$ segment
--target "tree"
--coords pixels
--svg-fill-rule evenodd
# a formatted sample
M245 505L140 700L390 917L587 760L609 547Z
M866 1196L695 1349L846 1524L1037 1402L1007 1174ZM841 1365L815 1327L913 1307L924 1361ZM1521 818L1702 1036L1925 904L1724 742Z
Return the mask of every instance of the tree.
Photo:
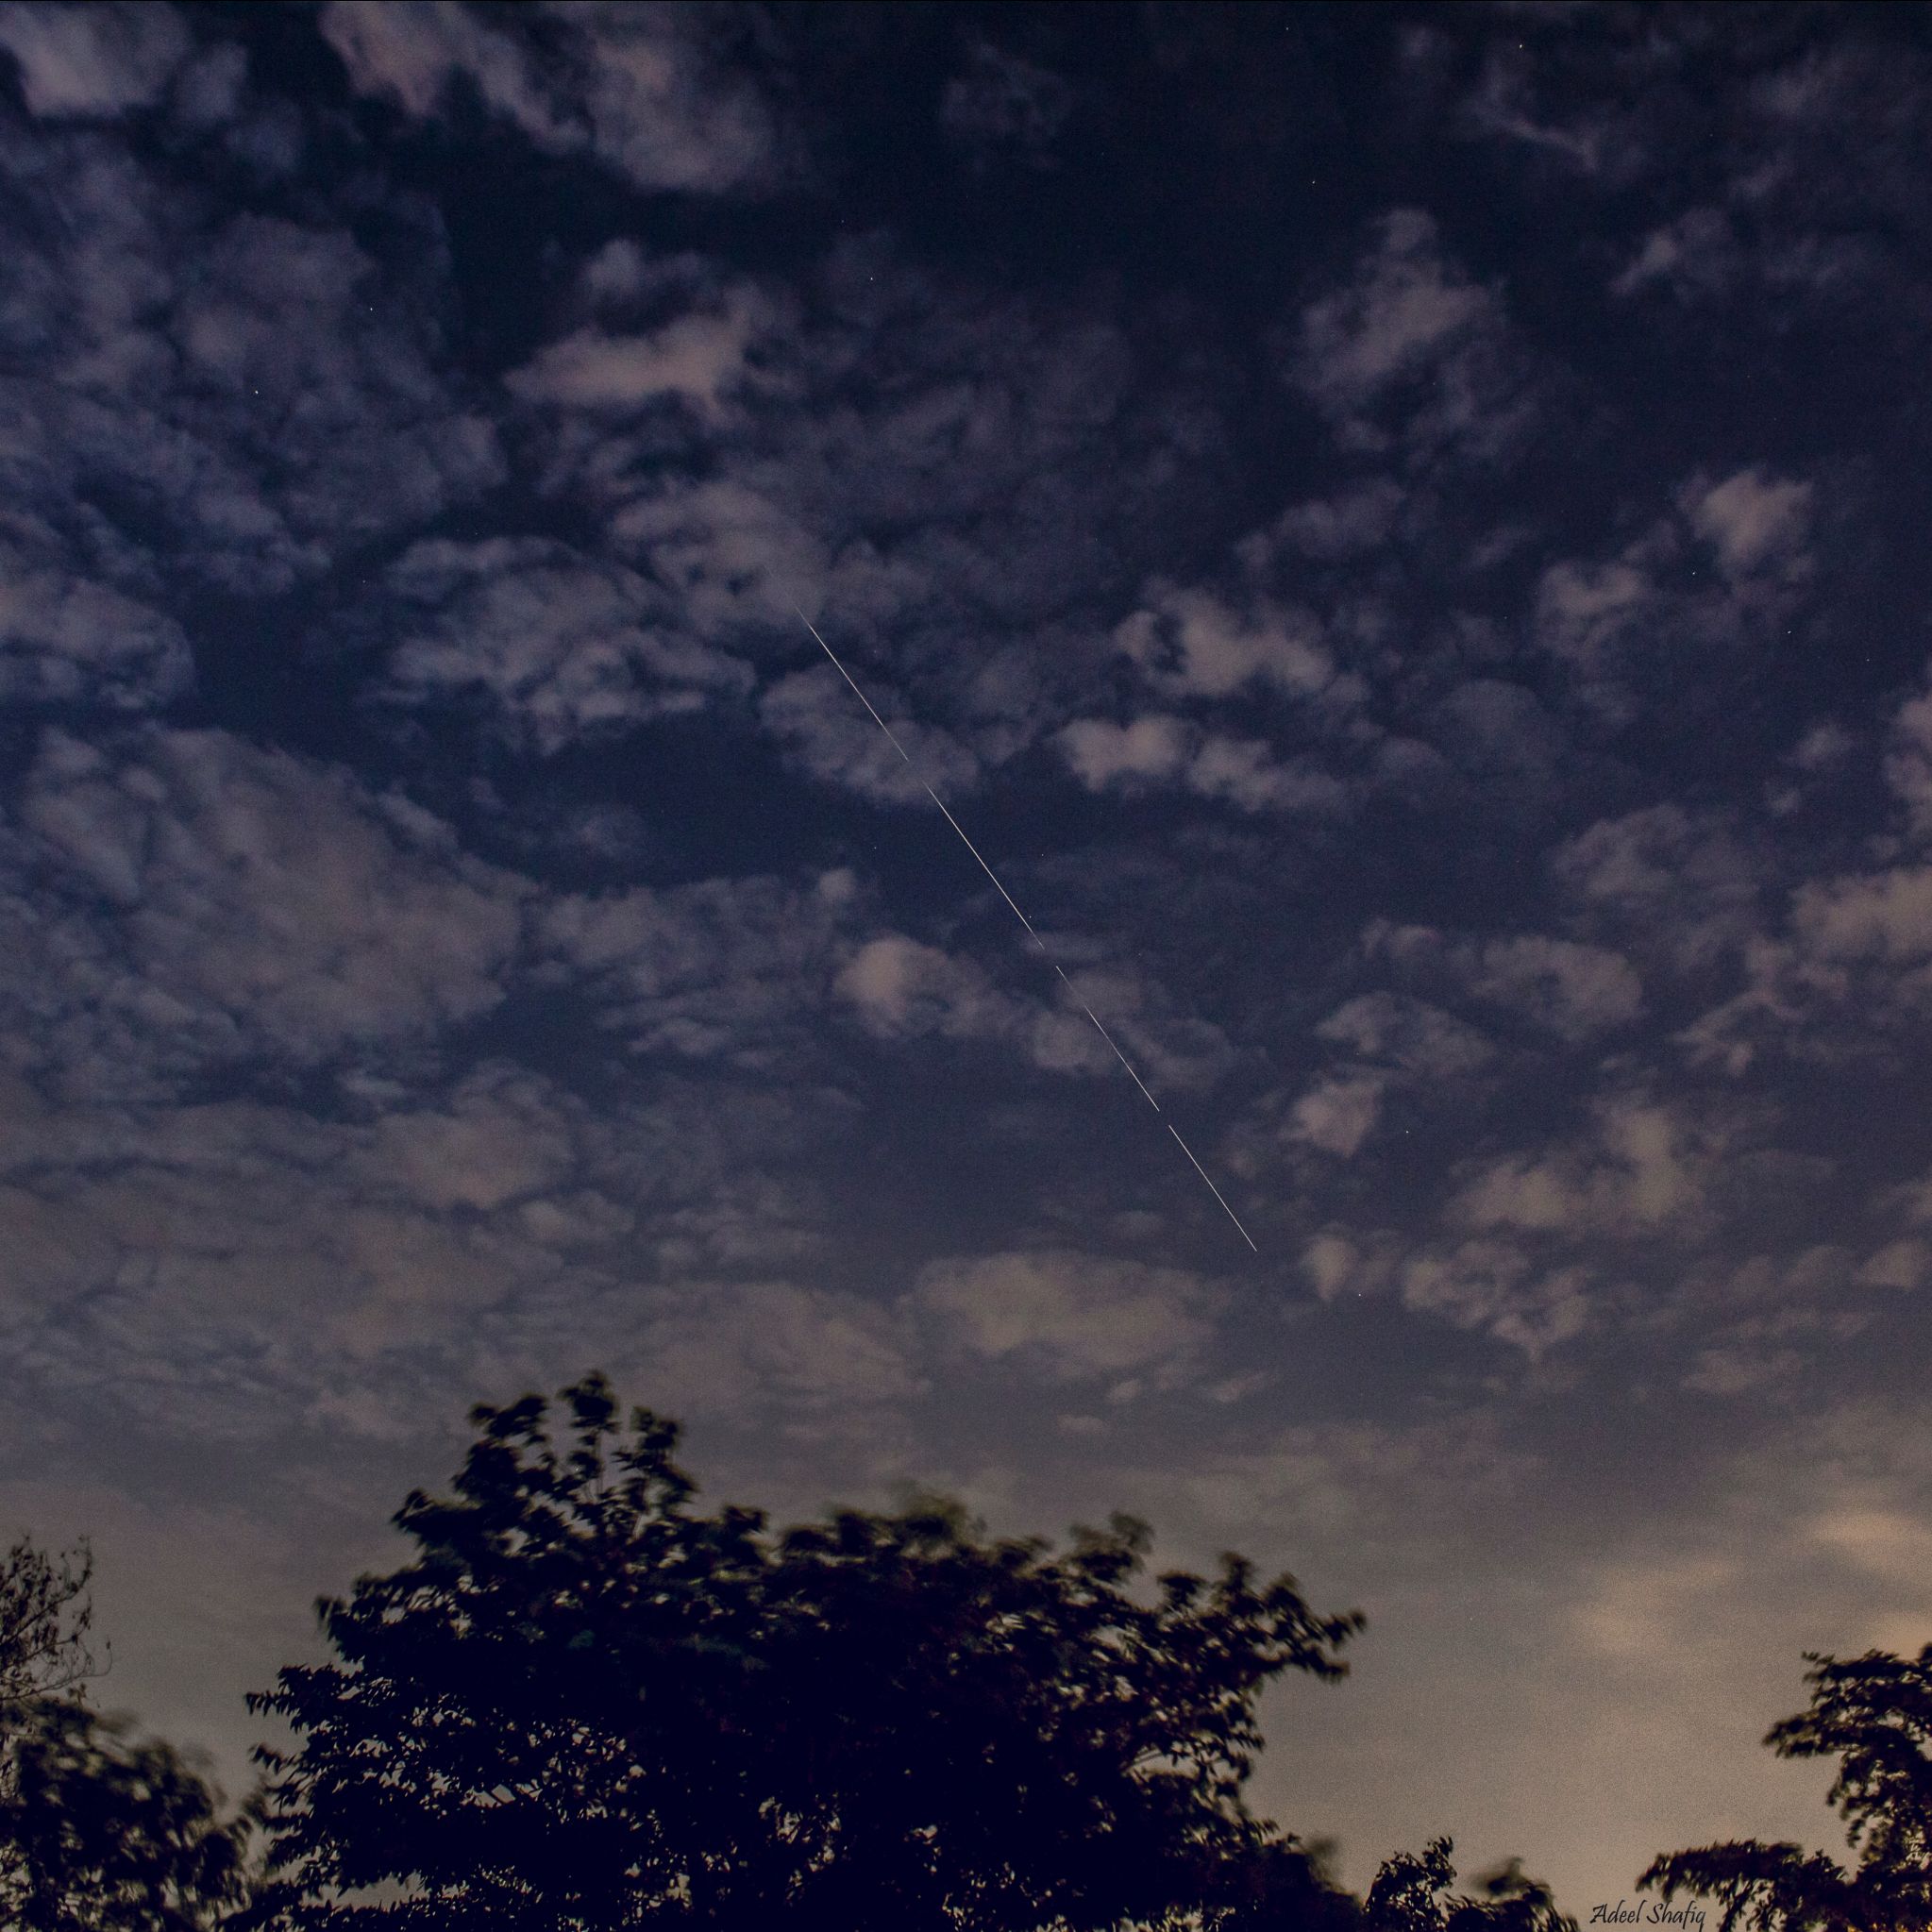
M1385 1861L1371 1886L1365 1912L1365 1932L1575 1932L1574 1922L1557 1912L1549 1887L1526 1875L1516 1858L1477 1881L1484 1896L1453 1895L1448 1889L1455 1882L1452 1839L1433 1840L1421 1855L1401 1853Z
M92 1571L92 1554L85 1542L54 1557L25 1537L19 1538L0 1559L0 1729L37 1699L75 1690L98 1671L88 1642L93 1616L90 1589Z
M221 1821L218 1797L170 1746L156 1740L133 1742L126 1718L100 1718L85 1705L87 1680L99 1673L90 1646L92 1558L86 1545L55 1557L23 1537L0 1560L0 1924L38 1932L183 1932L213 1925L246 1894L242 1860L247 1820Z
M101 1718L76 1702L45 1698L35 1705L12 1741L18 1775L0 1804L0 1897L10 1908L4 1922L40 1932L203 1932L244 1905L249 1890L244 1858L247 1821L221 1819L217 1795L171 1746L159 1740L135 1741L126 1717Z
M1787 1842L1734 1841L1658 1856L1638 1883L1661 1886L1668 1901L1680 1890L1717 1897L1723 1908L1718 1932L1923 1932L1932 1918L1932 1644L1912 1660L1875 1651L1846 1661L1807 1652L1810 1709L1775 1724L1763 1741L1782 1757L1838 1756L1840 1765L1827 1798L1846 1821L1848 1840L1860 1858L1849 1873L1830 1856Z
M1241 1791L1259 1740L1252 1706L1265 1683L1291 1668L1332 1680L1359 1617L1316 1617L1285 1575L1267 1582L1231 1555L1214 1580L1174 1572L1136 1594L1149 1532L1124 1517L1056 1554L1041 1540L992 1540L953 1504L919 1502L894 1514L846 1512L778 1534L750 1510L693 1511L694 1484L673 1461L677 1426L638 1409L624 1439L608 1386L596 1376L563 1393L569 1442L552 1441L549 1404L538 1397L472 1414L480 1432L447 1498L412 1493L394 1520L417 1547L412 1563L317 1606L336 1662L285 1671L251 1705L286 1719L298 1737L291 1752L265 1750L274 1907L294 1926L434 1925L442 1932L701 1927L1096 1927L1147 1922L1223 1895L1230 1872L1258 1873L1279 1837L1246 1811ZM403 1895L388 1907L367 1901L372 1886Z

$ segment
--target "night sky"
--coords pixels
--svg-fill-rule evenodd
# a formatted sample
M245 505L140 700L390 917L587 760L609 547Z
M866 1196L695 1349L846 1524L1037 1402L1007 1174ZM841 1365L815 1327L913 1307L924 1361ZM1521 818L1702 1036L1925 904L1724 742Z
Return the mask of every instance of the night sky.
M149 6L0 8L0 1526L95 1542L117 1705L250 1782L244 1693L316 1652L311 1599L403 1556L387 1514L460 1458L467 1408L606 1369L623 1397L681 1419L703 1491L799 1515L937 1486L1013 1532L1137 1511L1179 1562L1236 1547L1370 1621L1349 1682L1277 1697L1254 1802L1303 1836L1337 1836L1348 1880L1446 1831L1468 1869L1516 1852L1585 1918L1657 1852L1736 1833L1838 1845L1822 1767L1779 1765L1757 1739L1804 1700L1801 1654L1932 1639L1932 31L1921 8ZM929 796L932 788L1037 932L1033 940ZM903 761L806 628L810 619L905 750Z

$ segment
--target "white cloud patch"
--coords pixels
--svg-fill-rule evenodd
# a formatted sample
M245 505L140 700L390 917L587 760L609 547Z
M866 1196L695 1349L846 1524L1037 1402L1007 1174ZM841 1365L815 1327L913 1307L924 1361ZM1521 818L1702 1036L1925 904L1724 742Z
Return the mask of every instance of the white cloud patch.
M1146 607L1125 619L1114 633L1117 648L1140 666L1156 689L1173 697L1223 698L1260 682L1291 697L1349 708L1364 696L1358 680L1339 672L1313 620L1301 612L1260 605L1244 614L1208 591L1155 583L1148 588Z
M748 378L747 349L766 320L765 306L746 289L729 291L717 311L687 313L646 333L613 334L593 325L546 344L528 364L505 378L507 387L523 401L622 415L667 398L680 398L709 416L720 412L729 394Z
M387 697L420 706L479 692L512 738L546 755L586 736L697 709L720 695L744 696L753 682L750 667L681 633L669 600L629 569L588 560L546 540L497 539L471 546L440 541L413 546L390 571L385 587L403 606L391 621L403 634L390 657Z
M1500 296L1468 278L1444 254L1434 219L1420 210L1404 208L1382 218L1375 244L1341 287L1309 304L1302 312L1292 378L1329 421L1345 449L1378 454L1398 446L1418 460L1453 447L1474 457L1493 452L1521 428L1532 406L1523 379L1525 349L1513 341Z
M1066 726L1060 734L1060 745L1070 767L1087 789L1100 791L1114 783L1137 781L1155 783L1172 780L1183 768L1191 751L1193 734L1184 721L1173 715L1149 714L1119 726L1103 719L1079 719Z
M928 785L951 803L978 783L979 762L973 751L945 731L896 715L872 697L905 755L896 748L833 667L823 664L783 678L768 687L759 702L760 722L781 741L812 777L854 792L879 804L931 807Z
M1591 1321L1591 1273L1582 1266L1553 1266L1525 1244L1506 1236L1490 1235L1431 1244L1406 1242L1384 1229L1360 1232L1331 1225L1308 1239L1300 1257L1302 1273L1322 1302L1393 1294L1409 1312L1439 1319L1459 1329L1486 1334L1534 1361L1583 1334Z
M775 136L766 111L751 87L712 60L705 45L711 24L682 9L653 5L555 4L534 8L549 42L541 58L529 25L512 16L486 16L452 0L333 0L321 12L321 32L343 60L358 92L385 97L416 118L440 113L451 82L462 76L490 109L540 148L552 154L591 153L642 188L721 192L755 184L771 164Z
M1572 1144L1495 1160L1478 1167L1452 1205L1452 1217L1471 1227L1573 1236L1654 1231L1695 1217L1715 1184L1732 1137L1721 1124L1694 1119L1680 1108L1638 1095L1620 1095L1596 1102L1592 1129Z
M837 869L805 884L766 877L721 878L678 887L559 897L544 907L536 926L542 975L563 984L580 976L599 997L599 1023L627 1034L633 1050L761 1067L801 1042L801 1030L827 1008L835 973L848 952L857 908L852 875Z
M1507 1006L1564 1037L1578 1040L1631 1024L1643 1011L1642 983L1626 959L1604 949L1541 935L1521 935L1484 942L1470 962L1469 988L1475 997Z
M131 109L154 105L190 48L190 37L178 11L162 0L91 0L85 5L44 4L44 0L12 0L0 8L0 43L18 64L23 95L29 112L46 118L113 118Z
M0 700L21 703L100 704L126 712L156 707L183 692L193 678L193 661L186 638L174 619L105 585L77 579L59 569L35 568L0 546Z
M1386 959L1404 975L1453 988L1466 996L1505 1009L1509 1016L1575 1043L1631 1024L1644 1010L1641 979L1626 958L1611 949L1541 934L1500 935L1483 939L1425 927L1399 927L1378 919L1363 931L1363 949L1370 959Z
M324 570L341 550L376 542L499 481L504 462L492 422L458 402L426 288L438 264L432 236L420 236L419 266L395 284L345 230L246 212L224 216L98 137L60 134L40 146L0 141L0 172L18 209L8 242L13 277L0 306L0 337L19 375L0 451L0 488L32 513L12 520L30 569L162 609L173 586L271 596Z
M1549 861L1554 881L1588 926L1673 970L1703 970L1743 946L1758 930L1766 866L1722 815L1668 802L1598 822L1561 844Z
M1889 786L1906 809L1914 837L1932 841L1932 674L1928 674L1924 688L1902 704L1892 722L1883 767Z
M37 1054L77 1055L91 1078L114 1081L116 1062L137 1080L143 1068L265 1054L301 1066L424 1034L495 1006L520 932L524 882L462 857L443 824L395 796L370 797L349 774L277 751L260 751L220 732L148 731L116 756L51 731L27 779L10 865L46 867L47 889L12 900L10 994Z
M1698 205L1649 233L1624 269L1610 283L1612 294L1625 297L1655 284L1665 283L1681 301L1718 294L1736 279L1742 267L1742 251L1728 218L1720 209Z
M1024 1367L1049 1382L1072 1383L1134 1375L1156 1386L1171 1386L1190 1377L1213 1335L1212 1317L1222 1298L1212 1286L1186 1271L1058 1251L999 1253L934 1262L923 1269L907 1305L952 1346L983 1360Z
M1677 488L1673 508L1608 557L1558 560L1544 568L1536 594L1532 623L1538 646L1569 668L1576 699L1617 722L1629 719L1645 704L1668 702L1669 680L1682 677L1686 659L1727 651L1772 633L1789 617L1814 568L1809 545L1813 488L1809 483L1776 476L1755 464L1716 481L1697 475Z
M1369 1069L1324 1077L1296 1100L1287 1113L1286 1136L1344 1159L1352 1158L1375 1130L1390 1082L1388 1074Z
M1806 545L1810 524L1812 489L1808 483L1771 477L1762 466L1752 466L1713 484L1696 482L1686 491L1685 509L1692 529L1714 549L1722 571L1735 580L1769 572L1788 577L1804 573L1810 565Z
M738 1284L703 1283L648 1290L634 1299L634 1333L618 1362L629 1386L676 1391L681 1413L748 1424L777 1412L789 1413L807 1433L865 1426L878 1410L915 1400L926 1386L905 1322L892 1311L850 1295L779 1280Z
M1353 1059L1325 1072L1291 1103L1285 1117L1284 1137L1344 1159L1352 1159L1375 1134L1389 1096L1426 1085L1437 1091L1453 1089L1483 1070L1494 1056L1485 1036L1441 1009L1402 995L1379 991L1351 999L1314 1028L1317 1039L1351 1050Z
M1345 782L1303 759L1278 759L1268 742L1206 732L1177 717L1156 713L1118 725L1103 719L1076 719L1056 734L1060 749L1077 777L1090 791L1177 784L1201 797L1222 800L1250 815L1267 812L1332 814L1345 810L1350 796Z
M608 529L614 548L666 584L680 602L686 622L701 637L715 640L735 628L798 627L798 607L814 608L814 589L827 581L826 559L819 540L793 514L763 491L727 476L638 492L627 476L607 486L612 499ZM606 487L593 480L592 498L603 496Z

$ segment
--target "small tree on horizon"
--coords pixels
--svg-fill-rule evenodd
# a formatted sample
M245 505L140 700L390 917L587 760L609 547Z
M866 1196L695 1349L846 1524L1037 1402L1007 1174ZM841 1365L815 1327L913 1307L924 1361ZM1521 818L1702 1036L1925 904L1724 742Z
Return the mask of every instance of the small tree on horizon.
M677 1425L637 1409L626 1437L608 1385L594 1375L563 1393L563 1442L541 1397L472 1412L480 1434L447 1498L413 1492L394 1520L417 1547L412 1563L317 1606L335 1661L284 1672L250 1706L284 1718L298 1736L289 1752L263 1749L275 1922L299 1927L621 1928L682 1923L713 1928L1024 1928L1235 1922L1243 1903L1294 1894L1297 1849L1244 1806L1260 1688L1289 1669L1334 1680L1360 1617L1314 1615L1288 1576L1264 1581L1234 1555L1212 1580L1175 1571L1135 1595L1150 1535L1131 1519L1075 1535L1064 1554L1038 1539L993 1539L957 1505L937 1501L882 1515L848 1510L781 1532L747 1508L695 1513L693 1482L673 1461ZM406 1903L370 1904L377 1886Z
M0 1924L34 1932L207 1932L241 1907L249 1890L244 1865L248 1819L220 1817L220 1800L192 1763L160 1739L136 1740L126 1718L99 1716L87 1704L87 1683L100 1672L91 1647L92 1559L87 1544L52 1555L23 1537L0 1559Z
M1846 1821L1848 1842L1860 1856L1854 1869L1789 1842L1733 1841L1658 1856L1637 1882L1661 1887L1668 1901L1681 1891L1717 1897L1722 1908L1719 1932L1922 1932L1932 1924L1932 1644L1912 1659L1873 1650L1849 1661L1806 1652L1811 1707L1774 1725L1763 1741L1781 1757L1837 1756L1840 1766L1826 1799Z
M1372 1881L1364 1912L1364 1932L1576 1932L1575 1922L1558 1911L1549 1887L1526 1874L1516 1857L1476 1880L1482 1896L1451 1893L1456 1875L1453 1861L1453 1840L1445 1837L1431 1840L1422 1854L1400 1853L1386 1860Z

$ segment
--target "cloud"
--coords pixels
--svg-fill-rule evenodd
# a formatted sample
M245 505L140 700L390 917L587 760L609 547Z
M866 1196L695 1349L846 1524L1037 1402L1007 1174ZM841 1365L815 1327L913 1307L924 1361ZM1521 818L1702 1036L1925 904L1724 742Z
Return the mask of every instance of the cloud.
M759 702L759 717L765 729L781 741L813 778L848 789L877 804L930 806L928 785L951 801L977 785L980 764L973 752L948 732L890 713L888 698L882 712L905 755L900 755L832 665L823 664L785 677L768 687Z
M1626 297L1656 282L1665 282L1681 301L1714 294L1729 287L1740 271L1742 251L1729 221L1720 209L1700 205L1647 234L1635 255L1610 284L1612 294Z
M559 895L544 906L534 924L540 976L556 984L585 983L598 1002L598 1024L627 1034L632 1050L760 1068L802 1047L805 1028L827 1008L833 979L852 943L848 932L859 910L853 875L839 868L802 883L758 876L714 879L661 890L646 887L596 895Z
M176 9L161 1L89 0L89 5L48 5L41 0L12 0L0 8L0 43L17 61L23 96L29 112L46 118L113 118L131 109L155 105L190 47L190 36Z
M226 214L97 135L58 134L38 144L0 134L0 168L12 200L3 223L16 274L0 310L0 333L15 373L5 393L8 432L0 441L0 487L31 515L14 526L38 566L166 610L170 593L277 594L323 572L336 557L474 498L502 478L503 457L491 421L461 404L436 324L440 238L418 232L411 269L393 278L343 229L251 212Z
M1621 184L1645 173L1651 158L1650 145L1639 127L1640 113L1624 105L1594 107L1565 119L1537 101L1537 76L1543 63L1521 58L1520 47L1490 50L1480 81L1460 105L1458 117L1470 132L1481 137L1514 143L1539 158L1605 186Z
M1155 688L1174 697L1224 698L1258 682L1269 685L1288 696L1347 707L1361 700L1360 681L1340 673L1306 614L1261 605L1245 617L1208 591L1184 589L1158 582L1149 587L1146 606L1122 622L1115 632L1116 647L1143 669Z
M1352 1058L1322 1075L1292 1102L1285 1118L1285 1138L1351 1160L1376 1132L1389 1096L1425 1086L1438 1093L1457 1090L1493 1060L1493 1050L1485 1036L1446 1012L1408 997L1379 991L1350 1000L1316 1026L1316 1038L1352 1050Z
M1469 1176L1449 1212L1469 1227L1578 1236L1598 1233L1625 1235L1655 1230L1696 1217L1715 1184L1733 1135L1722 1123L1691 1117L1682 1107L1636 1094L1621 1094L1596 1101L1591 1129L1570 1144L1483 1163Z
M809 638L797 626L799 602L810 607L827 574L823 545L795 514L757 489L726 476L693 483L672 483L629 497L611 511L608 533L618 554L631 559L672 590L681 603L686 623L701 637L717 640L747 627L764 632L783 626L809 647Z
M590 153L643 189L717 193L755 186L774 161L775 131L753 87L713 59L706 44L717 29L683 9L659 5L554 4L533 8L529 22L476 11L455 0L332 0L321 12L321 33L341 58L358 92L385 97L415 119L441 114L458 76L469 83L483 105L546 153Z
M1535 1361L1583 1334L1591 1321L1590 1272L1581 1266L1551 1266L1521 1242L1497 1235L1432 1244L1408 1242L1383 1229L1360 1234L1334 1224L1310 1237L1300 1257L1302 1273L1322 1302L1393 1294L1407 1311L1441 1319L1459 1329L1485 1334Z
M628 412L669 397L681 398L710 416L720 412L726 393L748 379L747 350L766 319L765 307L746 288L729 291L720 312L689 312L650 332L614 335L595 327L582 328L544 346L529 363L505 377L507 386L523 401L606 412Z
M1644 1010L1641 982L1625 958L1602 949L1538 934L1486 941L1471 963L1469 988L1476 997L1506 1005L1565 1037L1579 1040L1606 1030L1629 1026Z
M1436 222L1421 210L1403 208L1380 219L1375 241L1346 282L1303 309L1290 374L1349 450L1376 455L1399 447L1416 462L1451 450L1480 459L1520 433L1533 406L1523 375L1523 349L1513 341L1500 296L1469 279L1442 252Z
M1375 1129L1390 1082L1386 1072L1360 1071L1323 1078L1298 1099L1289 1111L1286 1136L1344 1159L1352 1158Z
M748 696L754 677L748 666L681 633L672 602L629 569L586 559L561 545L538 539L497 539L469 545L440 541L413 545L388 573L383 586L395 604L381 621L403 633L390 654L384 697L426 708L478 694L511 740L546 755L585 738L668 715L686 714L721 697Z
M1351 1047L1356 1054L1406 1073L1434 1080L1452 1079L1477 1071L1491 1060L1494 1050L1482 1034L1449 1014L1420 1000L1379 991L1350 1000L1316 1026L1317 1038Z
M49 731L28 775L6 864L11 1001L25 1019L30 1058L63 1065L72 1077L111 1087L160 1068L186 1069L262 1056L299 1067L425 1036L495 1007L520 931L522 882L461 856L442 823L394 796L371 796L346 772L211 732L146 731L115 753Z
M1331 496L1315 498L1293 505L1282 513L1268 532L1272 545L1284 546L1314 560L1330 563L1352 559L1373 550L1388 538L1406 501L1408 494L1390 478L1377 478L1343 489Z
M1804 954L1818 962L1835 964L1874 961L1890 966L1916 966L1932 958L1932 866L1902 866L1870 874L1807 882L1797 889L1791 903L1792 932Z
M1814 570L1809 545L1813 486L1804 481L1774 477L1762 465L1751 465L1716 481L1695 475L1677 488L1672 510L1608 556L1554 561L1543 569L1536 593L1533 620L1537 644L1568 669L1573 698L1615 723L1627 723L1650 708L1669 703L1688 657L1708 658L1782 635Z
M1468 330L1489 312L1492 297L1449 270L1437 251L1436 224L1420 210L1401 210L1383 219L1378 249L1363 264L1359 282L1314 305L1303 316L1302 379L1315 395L1339 414L1373 400L1395 380L1435 359L1448 341Z
M1588 928L1602 937L1612 938L1673 971L1704 970L1743 947L1758 931L1768 867L1722 813L1665 802L1592 824L1556 846L1549 861L1552 877Z
M34 568L0 548L0 701L29 704L93 704L128 712L157 708L185 691L193 677L192 653L177 622L106 585L76 578L57 568Z
M1699 481L1688 487L1685 499L1687 514L1693 529L1710 545L1725 576L1737 581L1767 571L1786 578L1805 573L1810 563L1805 546L1810 521L1812 488L1808 483L1771 478L1761 465L1745 468L1712 485Z
M997 990L980 966L899 934L888 934L861 946L840 971L835 985L869 1032L882 1038L902 1039L925 1035L1007 1042L1016 1047L1044 1070L1108 1074L1117 1063L1085 1016L1070 1006L1052 1011Z
M1624 956L1607 949L1537 933L1476 937L1452 934L1428 927L1400 927L1375 920L1362 933L1363 949L1371 958L1386 958L1402 972L1453 986L1465 995L1506 1009L1509 1016L1575 1043L1632 1024L1643 1012L1642 981Z
M682 1411L700 1419L726 1418L743 1427L775 1412L835 1431L871 1427L877 1410L912 1401L927 1386L902 1322L893 1312L853 1296L785 1282L680 1285L647 1292L638 1299L634 1333L625 1353L636 1366L627 1382L676 1391Z
M1905 806L1915 837L1932 840L1932 672L1928 672L1924 689L1902 704L1891 724L1883 770L1890 791Z
M1068 764L1087 789L1099 791L1122 781L1162 781L1174 778L1189 755L1191 734L1183 719L1171 715L1148 714L1121 726L1100 719L1079 719L1063 728L1059 741Z
M944 134L956 144L977 155L1011 156L1031 168L1052 166L1051 146L1076 106L1076 90L1063 76L982 39L971 48L966 71L949 79L941 98L940 124Z
M1059 1251L1003 1252L933 1262L923 1268L906 1305L953 1348L987 1362L1009 1363L1050 1382L1067 1384L1133 1375L1166 1388L1191 1377L1213 1335L1211 1317L1219 1304L1218 1291L1187 1271Z
M1350 796L1345 782L1302 760L1278 760L1268 742L1203 732L1174 715L1149 714L1121 726L1103 719L1076 719L1057 733L1057 743L1075 774L1089 790L1177 783L1201 797L1224 800L1250 815L1266 811L1332 813L1344 809Z
M1907 1236L1890 1242L1873 1252L1859 1268L1856 1278L1861 1285L1902 1289L1915 1289L1932 1283L1932 1245L1918 1237Z

